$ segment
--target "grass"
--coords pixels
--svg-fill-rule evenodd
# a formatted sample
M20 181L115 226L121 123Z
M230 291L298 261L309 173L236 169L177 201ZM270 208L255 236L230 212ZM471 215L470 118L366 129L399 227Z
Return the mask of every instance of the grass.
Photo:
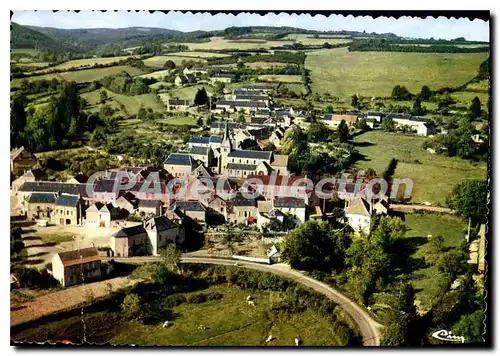
M427 85L433 90L448 86L452 87L463 84L474 77L482 61L487 57L489 53L412 53L390 52L349 52L345 47L327 50L321 50L307 53L305 66L310 70L312 83L311 87L313 92L324 93L328 91L331 95L341 97L350 96L356 93L365 96L390 96L392 90L395 85L404 85L413 93L418 93L423 85Z
M169 53L170 56L192 57L197 58L206 58L215 57L217 58L228 57L231 55L219 53L206 52L198 51L194 51L192 52L183 52Z
M159 123L167 124L172 125L196 125L197 118L195 117L177 116L179 117L168 117L164 119L158 120L156 121Z
M312 38L313 34L290 34L285 37L285 39L292 39L303 44L304 45L323 45L326 41L330 44L334 44L352 42L352 40L351 39L339 38Z
M472 101L476 96L479 98L482 105L482 109L488 111L488 106L487 106L489 94L487 93L468 91L462 91L460 92L456 92L449 94L456 102L455 106L466 107L467 109L471 105Z
M245 63L246 66L253 69L257 68L259 69L278 68L289 66L290 64L285 63L273 62L251 62L249 63Z
M409 230L406 233L406 238L415 240L422 239L421 243L415 243L419 246L411 258L416 260L425 261L425 257L430 251L430 247L427 241L427 235L443 236L445 248L458 248L464 239L467 224L456 216L449 215L427 214L407 214L405 217L405 224ZM414 272L414 278L412 281L413 287L417 290L416 299L420 301L423 309L429 308L430 304L441 291L440 284L444 276L442 276L435 266L429 266L423 265Z
M364 159L356 163L355 168L365 170L371 167L380 175L384 172L392 158L399 159L394 178L409 178L413 180L413 187L411 201L415 203L430 202L434 205L444 205L445 199L457 183L470 179L486 179L486 164L482 162L475 164L457 157L449 157L431 154L421 147L426 138L408 134L392 134L379 131L371 131L355 137L354 143L360 154L364 155Z
M23 79L30 81L43 80L41 79L50 80L53 78L60 80L73 81L79 83L86 83L101 79L106 76L118 74L124 70L132 76L143 74L144 72L135 67L127 66L113 66L115 67L91 69L58 73L48 74L24 78L17 78L11 81L11 87L18 87Z
M185 100L193 100L198 90L204 87L209 96L213 93L213 86L206 84L199 84L196 85L180 88L175 89L165 92L160 93L161 99L165 101L169 98L177 98Z
M295 83L287 83L286 86L292 91L298 94L303 93L305 94L306 92L306 90L303 84Z
M314 313L309 311L287 317L279 318L275 321L270 320L266 312L270 302L268 292L251 293L256 298L256 307L247 304L246 298L250 293L237 287L229 287L220 285L210 287L204 292L218 292L223 294L223 299L216 301L209 301L199 304L183 304L173 309L180 316L173 321L174 325L169 328L143 325L138 322L131 323L129 328L123 328L121 332L110 341L114 344L162 345L181 346L264 346L266 338L270 333L277 338L270 345L294 346L294 338L300 335L303 340L305 346L317 346L336 345L335 335L331 334L328 322ZM207 326L206 330L198 330L199 324Z
M100 89L80 95L89 103L87 109L94 112L99 111L102 104L100 102L100 91L104 90L108 93L108 98L105 103L115 109L121 111L122 116L126 117L137 114L138 109L141 105L148 109L150 108L155 111L160 112L164 112L165 108L163 104L158 101L155 95L151 93L133 96L130 96L118 94L105 89Z
M254 49L263 48L267 49L273 46L280 46L284 44L290 44L290 41L267 41L247 40L243 39L237 40L230 40L224 39L220 37L212 37L209 42L191 43L181 43L188 46L192 50L211 50L232 49L236 49L249 50Z
M63 242L73 241L73 234L65 232L61 232L59 233L37 233L36 236L41 239L43 243L54 243L59 244Z
M185 56L187 57L175 56L168 55L164 56L156 56L148 58L143 60L143 63L147 66L154 68L163 68L164 65L167 60L171 60L177 65L181 64L183 60L184 61L187 61L192 60L206 62L206 60Z
M150 73L140 75L139 77L146 78L151 78L159 80L169 74L170 70L168 69L164 69L166 70L161 70Z
M105 65L103 64L108 64L120 61L134 56L119 56L117 57L94 58L82 59L72 60L62 63L50 68L51 69L65 70L74 67L79 67L92 66L98 64Z
M295 346L294 340L298 335L303 341L303 346L341 346L341 341L328 321L311 310L289 314L280 314L269 311L271 294L266 291L250 292L235 286L215 285L200 292L207 293L219 292L223 295L223 299L207 301L199 304L185 303L172 308L175 317L169 318L173 325L164 329L161 324L149 326L137 320L129 321L122 319L117 311L101 311L88 313L83 316L87 327L87 343L109 343L113 345L168 346ZM83 331L82 316L75 315L54 321L42 323L33 323L33 326L13 333L12 339L18 341L60 341L68 339L74 342L81 342ZM248 305L246 297L250 294L256 298L255 306ZM269 343L265 342L270 334L276 338ZM198 325L206 325L206 330L200 330ZM187 297L200 291L183 294Z
M291 83L301 83L303 78L299 75L262 75L258 77L259 80L276 82Z

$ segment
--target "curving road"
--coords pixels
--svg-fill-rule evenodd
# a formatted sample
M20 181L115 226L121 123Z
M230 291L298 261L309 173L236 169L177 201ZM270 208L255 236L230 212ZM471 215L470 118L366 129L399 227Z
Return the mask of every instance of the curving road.
M182 257L180 262L189 263L216 264L221 265L233 265L238 264L238 266L273 273L291 279L315 290L333 301L343 308L351 317L357 325L361 333L364 346L380 346L380 338L379 329L383 326L375 321L364 309L338 291L334 289L326 284L309 277L297 271L292 269L287 264L280 264L268 265L251 262L236 260L216 258L200 257ZM113 258L116 262L135 263L143 263L159 261L159 257L132 257L130 258Z

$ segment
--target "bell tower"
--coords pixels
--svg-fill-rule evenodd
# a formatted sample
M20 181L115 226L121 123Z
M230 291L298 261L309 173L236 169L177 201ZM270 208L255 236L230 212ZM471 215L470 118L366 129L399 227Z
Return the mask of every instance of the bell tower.
M228 160L228 156L232 151L233 149L231 140L229 132L229 127L227 122L225 126L224 134L221 145L220 167L219 168L221 173L224 173L227 166Z

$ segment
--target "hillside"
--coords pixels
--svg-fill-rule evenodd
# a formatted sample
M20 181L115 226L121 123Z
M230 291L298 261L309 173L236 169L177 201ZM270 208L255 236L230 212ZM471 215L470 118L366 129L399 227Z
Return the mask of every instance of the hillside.
M11 49L40 49L59 52L66 49L62 45L52 38L42 33L25 26L21 26L13 22L11 24Z

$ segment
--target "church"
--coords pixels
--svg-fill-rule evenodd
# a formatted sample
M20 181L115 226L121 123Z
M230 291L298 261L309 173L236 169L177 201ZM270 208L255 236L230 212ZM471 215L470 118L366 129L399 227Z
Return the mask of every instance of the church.
M271 151L262 151L235 149L229 133L229 126L226 122L223 136L213 136L205 140L199 139L191 139L187 151L169 154L165 162L165 169L175 177L187 177L188 173L186 169L191 171L202 164L214 174L219 174L230 177L243 178L249 175L267 175L274 171L279 175L288 175L288 155L278 155ZM186 158L182 161L175 158L181 154ZM204 150L201 156L201 150Z

